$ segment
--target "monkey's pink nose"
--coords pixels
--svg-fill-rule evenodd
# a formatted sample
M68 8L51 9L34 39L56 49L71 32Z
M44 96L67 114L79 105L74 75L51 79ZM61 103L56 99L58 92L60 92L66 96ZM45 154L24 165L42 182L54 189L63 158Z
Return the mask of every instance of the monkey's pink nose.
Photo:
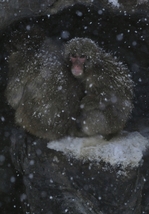
M72 74L76 77L78 77L82 75L83 74L83 70L79 68L81 67L77 66L76 67L71 69Z

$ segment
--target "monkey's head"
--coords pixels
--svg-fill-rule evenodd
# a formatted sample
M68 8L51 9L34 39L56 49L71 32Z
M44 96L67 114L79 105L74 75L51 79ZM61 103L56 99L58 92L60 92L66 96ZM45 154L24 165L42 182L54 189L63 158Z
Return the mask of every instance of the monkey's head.
M72 74L77 78L82 78L84 75L84 71L85 73L88 67L89 71L97 61L98 58L99 60L99 47L96 45L97 44L90 39L86 38L75 38L66 43L65 48L65 57L68 61L69 59Z

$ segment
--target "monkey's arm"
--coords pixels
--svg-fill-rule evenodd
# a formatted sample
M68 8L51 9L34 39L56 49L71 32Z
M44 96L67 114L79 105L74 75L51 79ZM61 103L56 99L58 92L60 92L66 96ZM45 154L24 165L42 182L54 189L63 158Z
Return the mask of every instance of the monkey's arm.
M101 134L106 136L107 135L118 132L118 131L122 130L130 114L133 107L131 98L125 94L122 93L122 91L111 91L107 88L103 88L103 91L101 92L97 95L93 94L89 94L84 97L81 102L81 114L79 120L79 125L81 128L82 132L88 135Z
M81 101L81 105L80 106L83 110L83 108L87 111L91 111L95 109L97 109L102 110L108 106L113 104L118 99L115 97L120 96L116 93L118 92L110 91L112 90L108 87L102 86L104 87L100 87L99 82L97 86L97 83L96 85L94 84L92 88L89 90L87 90L87 94L85 95Z

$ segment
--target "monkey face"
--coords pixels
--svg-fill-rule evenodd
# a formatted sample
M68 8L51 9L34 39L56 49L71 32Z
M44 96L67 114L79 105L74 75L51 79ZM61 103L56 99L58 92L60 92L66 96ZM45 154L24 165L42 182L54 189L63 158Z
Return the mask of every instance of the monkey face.
M71 71L74 76L74 77L79 78L83 76L84 70L84 65L86 60L86 56L82 55L81 56L75 55L70 55L71 67Z

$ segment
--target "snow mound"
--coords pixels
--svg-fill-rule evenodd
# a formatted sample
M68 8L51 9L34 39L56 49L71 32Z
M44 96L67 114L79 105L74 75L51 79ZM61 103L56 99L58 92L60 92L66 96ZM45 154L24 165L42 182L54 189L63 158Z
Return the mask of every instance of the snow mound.
M132 132L130 133L126 132L122 132L121 134L107 141L101 136L90 137L84 138L77 138L67 137L62 139L58 141L54 141L50 142L47 146L49 149L53 149L57 151L62 152L66 155L78 159L85 161L88 160L98 163L101 161L103 161L112 165L112 166L119 165L123 168L129 167L133 168L139 166L139 164L143 156L143 154L148 147L149 143L147 139L137 132Z

